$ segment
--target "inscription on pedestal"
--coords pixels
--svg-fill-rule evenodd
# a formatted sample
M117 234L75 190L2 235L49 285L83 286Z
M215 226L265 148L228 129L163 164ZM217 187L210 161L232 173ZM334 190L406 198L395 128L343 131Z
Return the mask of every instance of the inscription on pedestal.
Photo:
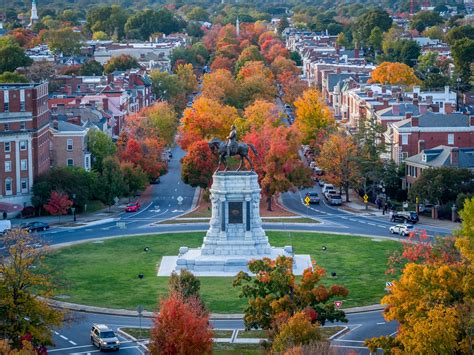
M242 202L229 202L229 216L228 221L229 219L229 224L239 224L243 223L243 219Z

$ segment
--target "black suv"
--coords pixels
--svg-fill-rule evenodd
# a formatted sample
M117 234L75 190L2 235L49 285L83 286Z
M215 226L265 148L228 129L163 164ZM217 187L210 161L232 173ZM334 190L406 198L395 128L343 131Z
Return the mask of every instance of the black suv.
M414 224L418 222L419 220L418 214L415 212L394 212L391 218L392 223L393 222L406 222Z

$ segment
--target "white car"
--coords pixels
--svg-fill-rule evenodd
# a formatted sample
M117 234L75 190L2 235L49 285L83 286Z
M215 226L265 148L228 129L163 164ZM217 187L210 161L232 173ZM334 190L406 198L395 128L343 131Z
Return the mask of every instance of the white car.
M331 184L329 184L325 183L322 188L322 190L323 194L327 193L330 190L335 190L334 186Z
M414 232L414 227L413 225L405 224L398 224L394 226L391 226L389 229L392 234L398 234L402 236L407 236L411 233Z

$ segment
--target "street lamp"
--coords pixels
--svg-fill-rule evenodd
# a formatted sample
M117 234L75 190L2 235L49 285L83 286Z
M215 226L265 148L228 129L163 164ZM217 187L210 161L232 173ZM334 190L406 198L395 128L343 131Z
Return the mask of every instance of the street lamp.
M460 88L461 78L458 76L456 80L457 84L456 102L456 110L458 113L460 109L459 108L459 96Z
M73 203L73 207L71 207L71 210L73 214L73 221L76 222L76 212L75 214L76 208L75 206L76 202L76 194L74 194L72 195Z

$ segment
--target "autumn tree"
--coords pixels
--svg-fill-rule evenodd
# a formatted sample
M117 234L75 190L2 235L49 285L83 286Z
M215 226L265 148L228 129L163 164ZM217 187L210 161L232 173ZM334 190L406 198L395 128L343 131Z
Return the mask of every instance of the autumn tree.
M297 75L292 72L286 71L277 76L277 80L281 85L283 92L283 101L292 104L302 95L304 91L308 89L308 83L304 81Z
M237 85L230 71L225 69L218 69L203 76L202 88L201 92L201 96L217 101L223 104L235 106L238 104L238 90Z
M159 313L155 315L153 327L151 331L150 342L149 347L151 354L163 354L168 355L177 354L188 355L212 353L212 341L213 333L210 327L208 315L197 298L193 297L184 298L183 296L176 292L160 302Z
M1 73L0 76L0 83L26 83L30 81L23 75L15 72L7 72L9 71Z
M51 272L47 272L43 264L46 248L37 248L33 246L41 242L34 236L20 229L13 229L5 234L2 241L5 251L0 254L0 320L0 333L5 337L12 348L19 350L22 346L22 339L28 336L32 345L36 347L44 346L53 344L52 329L60 326L63 319L63 313L47 304L44 299L51 298L55 289Z
M346 202L349 202L349 187L354 184L358 176L357 165L355 159L357 155L357 147L352 137L337 133L329 136L322 147L318 159L319 167L325 171L325 181L333 184L345 192L346 196Z
M273 73L275 77L277 77L281 74L288 72L294 74L295 76L299 74L300 74L301 71L296 66L294 61L290 59L281 56L277 56L273 61L270 66Z
M272 345L272 351L276 353L280 353L291 347L306 345L321 339L321 336L318 324L313 324L309 314L303 311L299 311L289 318L286 316L279 320L280 324L279 331L274 338Z
M268 121L263 127L251 131L245 136L243 140L248 143L252 143L256 148L258 155L252 157L262 190L267 200L267 207L271 212L272 204L272 199L276 194L286 192L300 187L312 185L311 174L309 170L301 161L298 156L298 152L301 142L298 132L292 127L280 126L276 127Z
M234 70L235 60L235 59L222 56L216 56L212 62L210 66L211 70L214 71L221 69L227 70L231 72Z
M183 109L186 105L186 93L184 89L183 84L179 78L176 74L171 74L167 72L158 70L154 70L150 72L150 77L152 81L152 90L154 94L159 100L163 101L167 101L174 106L175 110L179 111Z
M203 97L199 97L194 103L192 108L185 110L181 122L179 129L180 136L179 141L180 146L186 150L192 143L203 139L208 140L214 137L224 140L227 135L231 125L236 121L238 117L237 110L233 107L223 105L216 101Z
M68 198L67 194L55 191L52 191L48 203L43 206L46 211L50 214L54 216L58 216L60 218L61 215L67 214L69 209L73 206L73 202Z
M343 310L336 310L334 305L330 300L339 296L347 297L348 293L346 288L336 285L328 287L321 284L326 271L316 265L303 271L302 277L297 279L293 273L293 259L285 256L278 256L275 261L268 258L250 261L248 265L249 271L256 276L254 278L247 273L242 271L238 273L233 282L234 287L241 287L241 296L247 299L248 303L244 311L244 320L246 329L259 328L270 331L273 335L278 334L286 322L281 322L281 317L288 319L299 312L304 312L310 316L311 322L323 325L328 321L347 321Z
M294 104L296 108L295 113L295 125L302 135L302 140L304 144L309 144L313 146L320 145L325 133L331 130L335 127L335 121L332 113L329 108L325 103L320 93L313 89L304 91L302 96L295 101Z
M260 52L258 47L254 45L252 45L242 50L237 60L235 67L236 72L240 72L239 71L246 62L251 61L263 61L265 60L263 56Z
M265 66L263 62L257 61L250 61L245 63L237 75L237 82L239 86L241 106L244 107L256 100L259 99L270 101L274 100L277 93L275 88L273 75L270 69Z
M181 269L179 273L173 271L170 276L168 283L170 292L171 294L176 293L180 294L184 299L192 297L199 299L200 285L200 280L191 272L186 269Z
M46 36L46 41L48 45L51 50L57 53L61 53L66 56L71 56L79 54L82 43L82 37L79 32L75 32L72 28L66 27L55 30L48 30Z
M239 132L246 132L251 130L259 130L268 122L275 126L282 124L281 117L281 113L278 106L272 102L261 100L256 100L254 103L246 107L244 111L244 118L239 125Z
M178 65L175 71L176 74L181 83L183 88L187 95L197 90L198 86L197 80L193 68L192 64L180 64L182 65Z
M381 303L389 305L383 315L387 321L395 320L399 322L399 330L396 336L367 339L366 344L371 351L378 346L392 352L415 353L422 353L429 349L434 353L451 353L468 354L472 353L472 318L473 296L472 285L474 278L473 260L474 252L473 244L474 236L472 225L474 217L474 199L467 200L461 215L463 222L454 246L454 257L446 258L446 254L441 252L437 249L422 249L423 253L416 253L414 258L403 267L399 280L394 280L390 289L390 293L382 298ZM412 251L418 252L418 248L412 247Z
M402 63L383 62L372 72L370 82L375 83L397 85L411 86L421 84L420 80L415 76L414 70L407 65Z
M125 71L129 69L135 68L139 68L140 66L136 58L126 54L122 54L122 55L112 57L104 66L104 71L106 74L111 73L115 71Z
M148 177L141 167L137 166L130 162L120 162L120 170L123 178L125 190L124 191L124 195L130 197L134 197L138 191L144 190L148 184Z
M207 188L210 187L212 180L212 175L217 166L217 157L213 155L206 140L200 140L193 143L188 147L186 156L182 158L181 164L181 175L182 179L185 183L195 187Z

